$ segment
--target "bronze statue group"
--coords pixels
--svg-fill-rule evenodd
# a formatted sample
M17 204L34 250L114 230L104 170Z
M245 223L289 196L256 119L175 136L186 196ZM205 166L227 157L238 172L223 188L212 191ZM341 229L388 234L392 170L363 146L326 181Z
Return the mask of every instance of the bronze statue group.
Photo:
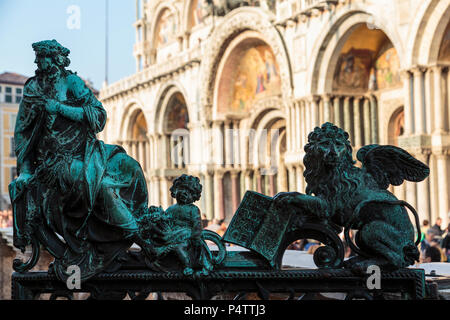
M186 175L176 178L170 190L177 203L165 210L148 205L147 186L140 164L128 155L122 147L106 144L95 136L104 128L107 115L101 104L77 74L65 69L70 65L69 50L52 39L33 44L38 68L35 76L28 80L24 89L24 97L19 109L15 131L18 178L11 183L10 190L14 216L14 245L23 250L28 245L41 245L56 258L50 269L61 280L67 280L67 268L72 265L80 266L82 282L108 269L120 260L134 242L140 246L148 268L166 270L162 261L168 256L176 257L168 265L178 265L186 277L196 272L206 276L218 266L204 241L200 211L194 204L201 196L202 187L198 178ZM391 146L368 145L358 151L357 158L363 165L361 169L355 166L348 134L331 123L326 123L309 134L304 161L305 166L306 194L294 192L277 194L274 198L274 211L313 216L325 225L335 225L349 231L358 230L355 237L356 244L348 239L357 256L345 262L345 266L354 270L364 270L368 265L375 264L387 269L396 269L409 266L419 259L415 231L406 211L407 207L417 216L413 208L386 190L390 184L399 185L405 180L418 182L428 177L429 169L402 149ZM16 270L23 271L29 270L33 263L16 264Z

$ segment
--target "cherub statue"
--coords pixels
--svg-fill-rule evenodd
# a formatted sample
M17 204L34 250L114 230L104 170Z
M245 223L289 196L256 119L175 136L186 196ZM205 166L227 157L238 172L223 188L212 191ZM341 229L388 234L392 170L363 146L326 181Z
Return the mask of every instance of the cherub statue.
M69 275L65 272L70 265L80 266L82 282L104 270L134 243L138 244L149 257L154 255L153 244L141 238L138 229L137 218L147 213L147 188L144 174L139 163L129 156L122 147L105 144L95 136L104 129L107 114L102 105L77 74L66 69L70 64L69 55L70 51L55 40L37 42L32 45L36 55L37 73L25 83L23 100L20 105L15 130L18 177L9 186L14 215L14 245L22 250L37 239L47 250L56 258L52 269L63 282ZM25 271L37 263L34 257L32 264L18 266L16 270ZM64 243L58 238L57 234L64 238Z
M199 178L183 174L174 180L172 187L170 188L171 196L177 200L177 203L169 207L165 212L160 208L152 208L149 216L144 216L141 222L141 230L150 232L143 234L142 238L152 237L152 241L155 245L159 260L170 252L174 253L182 265L184 275L192 275L197 267L201 268L200 274L207 275L213 268L211 253L202 238L202 225L200 211L198 207L192 204L200 199L202 188ZM158 261L154 261L148 266L158 268L159 266ZM154 232L152 229L155 224L160 232Z
M362 168L355 167L348 133L330 123L325 123L321 127L317 127L308 135L308 143L304 148L306 154L304 158L305 171L304 175L307 183L306 194L294 192L278 194L275 198L276 207L292 210L300 209L326 223L331 222L345 228L347 241L351 240L348 234L349 229L358 230L354 238L358 248L351 244L360 255L345 262L345 266L357 271L365 271L369 265L376 265L385 269L395 269L409 266L419 259L419 253L414 240L414 228L406 211L405 206L412 210L418 223L417 214L409 204L399 200L387 189L389 184L400 185L405 180L416 182L424 180L429 174L429 168L405 151L395 146L368 145L358 151L357 158L362 164Z

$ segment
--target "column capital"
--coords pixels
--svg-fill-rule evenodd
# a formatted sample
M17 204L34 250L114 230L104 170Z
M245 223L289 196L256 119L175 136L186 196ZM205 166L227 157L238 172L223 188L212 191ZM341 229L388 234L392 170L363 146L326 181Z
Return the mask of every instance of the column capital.
M326 93L322 95L322 100L323 98L324 102L330 102L331 98L331 95L327 93Z
M435 147L431 149L433 154L434 155L439 159L446 159L450 154L450 149L448 148L439 147Z
M215 119L215 120L210 121L212 122L212 126L213 128L217 128L217 127L222 125L224 122L224 120Z
M225 173L225 171L221 169L215 169L214 172L214 178L219 178L219 179L223 178L223 177Z
M402 69L404 70L400 70L400 74L403 80L405 80L409 79L411 75L411 71L406 69Z
M427 68L423 66L419 65L417 65L413 66L410 70L413 74L415 76L421 76L424 71L426 71Z
M236 179L237 178L240 171L238 170L231 170L229 171L232 179Z
M320 100L320 96L318 95L314 95L314 94L309 96L305 99L309 102L312 103L316 103Z

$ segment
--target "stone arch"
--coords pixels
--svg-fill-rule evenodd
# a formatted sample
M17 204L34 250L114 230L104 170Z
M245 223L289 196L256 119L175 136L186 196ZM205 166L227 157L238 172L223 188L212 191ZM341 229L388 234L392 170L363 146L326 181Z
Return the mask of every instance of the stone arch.
M172 4L165 1L160 1L154 9L154 14L151 16L149 21L153 21L150 25L149 34L153 40L151 44L150 43L151 50L155 50L157 48L156 43L157 36L156 34L158 25L161 17L163 13L167 10L171 11L174 15L176 19L176 24L179 32L182 25L182 21L180 17L180 13L178 9Z
M286 149L286 118L284 112L275 105L269 107L262 107L253 112L251 117L246 123L246 130L249 130L249 134L244 138L245 143L244 166L249 170L249 174L252 178L256 191L272 195L280 191L287 191L287 177L284 156Z
M179 86L171 83L160 90L155 110L153 135L160 140L159 145L165 147L165 156L161 163L164 168L181 169L185 169L190 160L190 139L188 125L191 119L185 93L181 90ZM185 122L182 126L178 125L180 120ZM173 112L172 108L181 108ZM184 115L184 119L179 117ZM174 126L169 124L174 122ZM155 148L153 152L158 152Z
M398 145L398 137L402 136L404 132L404 107L400 106L392 113L389 119L388 128L388 144L393 145Z
M134 100L129 102L128 106L125 109L123 115L120 136L121 134L120 144L124 147L128 154L140 163L145 173L148 173L150 163L150 159L148 156L149 144L148 125L149 123L143 109L140 104L139 104Z
M164 134L165 118L167 114L167 109L169 105L170 100L175 94L180 93L183 97L185 101L188 114L189 120L192 121L192 110L190 110L190 104L187 99L187 94L183 87L179 83L172 81L160 88L160 89L157 95L157 100L156 107L154 113L153 120L154 118L153 127L153 132L159 134Z
M383 31L396 49L401 62L403 61L404 52L402 43L398 34L394 29L389 28L389 23L384 18L373 15L362 10L354 9L349 11L345 11L337 15L335 22L330 28L329 24L320 34L313 48L311 57L316 57L315 61L309 64L307 75L307 92L314 94L321 94L331 92L331 84L329 80L332 76L332 72L335 70L338 58L338 54L354 30L362 24L371 24ZM341 35L338 37L335 35Z
M438 62L440 47L448 25L450 21L450 0L430 0L423 3L420 8L418 17L416 21L413 25L413 31L407 48L411 48L411 56L407 58L411 63L411 65L423 65L434 64ZM429 30L426 32L423 30Z
M284 131L286 126L284 114L278 110L272 110L265 114L256 125L256 131L255 142L256 142L253 146L253 150L249 150L246 152L252 152L253 156L258 155L260 151L258 147L262 146L258 143L264 138L265 133L264 130L279 129L282 127L274 126L278 121L284 121ZM258 167L265 166L265 163L259 163L261 159L258 158L252 163ZM268 137L270 134L268 131L267 133Z
M246 115L265 100L268 101L281 97L281 80L278 61L274 55L272 50L265 40L264 36L257 32L248 30L242 32L231 41L228 47L225 51L219 64L214 86L213 111L213 119L229 114L240 116ZM244 84L238 82L243 77Z
M141 111L143 112L147 125L147 129L148 127L149 122L150 123L146 117L146 115L143 111L144 110L143 105L138 99L131 99L125 103L125 107L121 110L123 110L120 116L121 121L120 128L120 132L119 139L123 141L127 139L128 138L128 134L130 131L132 120L133 115L135 115L137 111Z
M272 49L274 54L278 59L280 70L282 94L284 100L291 98L293 86L292 77L292 73L289 56L284 42L277 29L270 21L269 15L256 8L245 7L234 10L223 19L220 25L216 28L211 36L216 41L209 41L207 45L205 58L202 61L199 78L201 111L200 114L207 118L212 119L212 114L214 87L216 77L217 69L224 53L231 41L243 31L252 30L263 34L267 43Z
M184 2L183 11L183 16L182 27L184 31L188 31L192 29L193 25L192 24L192 17L191 12L192 14L193 6L195 5L202 1L203 2L205 2L205 0L190 0Z

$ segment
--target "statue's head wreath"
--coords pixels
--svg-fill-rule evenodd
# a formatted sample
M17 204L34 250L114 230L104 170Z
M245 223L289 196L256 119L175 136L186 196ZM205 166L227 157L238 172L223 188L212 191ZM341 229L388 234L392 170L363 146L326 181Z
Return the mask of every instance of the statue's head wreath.
M66 48L59 43L55 40L46 40L38 42L32 44L32 47L38 56L39 55L51 56L55 61L59 65L63 67L68 67L70 64L70 60L68 57L70 53L70 50Z

